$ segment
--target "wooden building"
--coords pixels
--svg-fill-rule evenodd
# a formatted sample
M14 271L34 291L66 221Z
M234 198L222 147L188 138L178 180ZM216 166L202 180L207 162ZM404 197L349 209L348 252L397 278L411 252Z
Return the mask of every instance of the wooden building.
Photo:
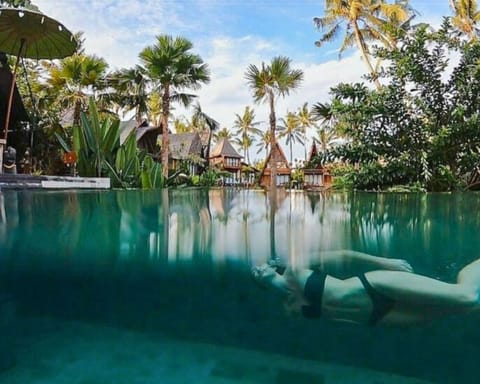
M271 165L275 162L277 171L276 182L276 186L289 186L291 178L291 168L285 155L278 142L278 140L270 151L268 155L263 169L260 174L259 180L259 184L263 187L269 187L271 183Z
M203 158L203 148L201 139L198 132L194 132L192 133L170 134L169 137L169 169L174 170L179 170L182 165L187 168L190 175L198 175L205 162Z
M227 138L220 139L211 152L209 161L211 166L213 166L220 170L228 172L229 176L223 176L223 183L226 185L236 185L241 183L242 157L234 148Z
M332 181L332 176L327 168L320 165L313 167L309 166L314 158L318 155L318 150L315 141L313 141L307 160L306 166L303 170L304 176L304 189L326 189L331 187Z

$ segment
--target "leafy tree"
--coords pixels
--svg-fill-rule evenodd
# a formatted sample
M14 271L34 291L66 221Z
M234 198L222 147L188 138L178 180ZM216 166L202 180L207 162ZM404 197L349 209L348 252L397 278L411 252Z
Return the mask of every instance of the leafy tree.
M257 127L259 124L259 122L255 121L255 111L248 106L246 106L243 115L241 116L237 114L234 122L234 126L237 130L235 133L235 135L239 136L238 142L239 146L243 149L244 154L244 158L247 162L249 165L250 163L249 149L253 143L253 139L252 135L258 135L261 131Z
M463 42L456 38L451 23L446 19L438 32L429 32L424 26L413 35L404 37L398 47L392 50L380 49L376 55L391 63L382 73L390 83L379 91L373 91L360 84L349 85L342 84L330 90L333 96L332 107L335 116L349 138L348 143L330 151L326 159L340 158L353 163L361 162L360 172L356 173L354 182L357 188L372 189L384 188L399 184L414 185L431 190L451 190L459 187L480 169L480 71L478 65L480 58L480 43ZM460 60L451 73L447 69L449 57L454 54L459 56Z
M270 148L274 148L276 141L276 129L275 96L285 96L289 94L291 90L298 88L303 78L303 71L290 68L291 61L288 57L278 56L272 59L271 63L267 65L264 62L260 68L252 64L247 69L245 76L248 85L252 91L255 103L268 102L270 111L269 119L270 125ZM271 187L276 187L276 179L277 171L275 162L273 162L271 169Z
M159 35L154 45L146 47L140 54L140 58L150 78L157 87L161 89L162 99L162 157L163 175L168 177L168 120L170 113L170 105L172 101L181 101L184 105L188 105L193 96L181 92L186 89L198 89L202 83L207 84L210 80L210 75L208 67L203 61L199 55L191 53L193 46L190 41L182 37L174 37L167 35ZM173 94L177 97L172 98Z

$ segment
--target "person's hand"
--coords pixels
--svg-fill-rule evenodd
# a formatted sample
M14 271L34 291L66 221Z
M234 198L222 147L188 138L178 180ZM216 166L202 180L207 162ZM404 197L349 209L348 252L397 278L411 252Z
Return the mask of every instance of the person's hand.
M413 268L408 261L401 259L386 259L385 262L385 269L395 271L409 272L413 272Z

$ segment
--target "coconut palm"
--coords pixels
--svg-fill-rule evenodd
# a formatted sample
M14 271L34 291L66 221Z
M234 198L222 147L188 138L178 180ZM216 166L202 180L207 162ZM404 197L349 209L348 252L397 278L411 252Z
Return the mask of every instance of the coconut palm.
M313 118L317 121L322 125L325 125L330 128L334 126L335 120L334 111L333 113L332 105L328 103L315 103L312 108L312 112Z
M238 141L239 147L243 149L243 155L249 165L250 163L249 149L253 143L252 135L259 135L261 132L257 127L260 123L255 121L255 115L254 110L247 106L246 105L243 115L241 116L237 114L234 122L234 126L237 130L235 133L235 135L239 136Z
M293 143L298 142L303 145L304 144L300 121L297 115L292 112L288 112L285 118L281 119L279 127L280 133L280 138L286 138L286 144L289 145L290 155L290 164L293 164Z
M73 120L73 125L78 126L80 121L80 112L86 107L89 96L95 96L96 91L104 86L104 81L108 65L105 60L94 55L85 55L75 54L60 61L58 65L54 64L48 67L49 77L46 81L59 96L59 100L63 107L74 107Z
M270 123L270 148L274 148L276 141L276 127L275 104L275 96L281 96L283 97L289 94L291 90L298 88L303 78L303 70L292 69L290 65L291 61L288 57L278 56L273 58L269 66L262 62L261 69L254 65L250 65L246 70L245 77L249 86L253 93L255 103L268 102L270 111L269 121ZM277 171L276 163L272 161L271 168L271 187L276 188L276 177Z
M476 40L478 38L479 30L477 26L480 20L480 11L476 0L450 0L450 6L454 14L451 20L454 27L457 28L460 33L466 35L470 41Z
M150 78L161 90L162 98L162 161L163 175L168 177L168 120L170 113L170 103L177 100L181 101L184 105L188 105L192 98L192 95L188 95L181 92L185 89L198 89L202 83L207 84L210 80L210 75L208 67L203 61L199 55L191 53L192 43L187 39L180 37L174 37L167 35L159 35L156 44L147 47L141 52L139 56L142 63L145 67ZM176 99L171 98L175 93Z
M324 152L331 148L333 144L338 138L334 130L330 129L326 127L319 127L317 131L317 137L313 139L315 140L319 143L320 149L323 153Z
M308 103L304 103L302 107L300 107L297 116L299 120L301 128L303 129L304 156L305 162L307 158L307 151L306 147L307 137L307 129L312 128L316 126L316 119L312 111L308 107Z
M174 131L176 134L192 132L191 125L189 121L183 116L181 116L174 119L173 122Z
M258 155L261 151L265 150L265 158L269 157L268 156L268 153L270 149L271 141L271 130L267 130L259 134L259 142L257 143L258 151L257 149L257 153Z
M321 47L325 42L329 42L338 37L342 30L342 24L344 27L345 33L342 44L339 51L340 56L346 49L356 45L360 52L378 89L381 85L378 79L378 75L371 61L368 46L368 42L373 41L379 41L388 46L388 39L382 29L389 20L394 20L401 22L408 20L410 15L408 5L408 0L398 0L393 4L388 4L383 0L325 0L325 15L322 17L314 17L314 23L317 28L326 32L315 43L317 47Z
M232 132L229 129L225 127L221 129L214 133L213 137L216 143L223 139L232 140L233 136Z

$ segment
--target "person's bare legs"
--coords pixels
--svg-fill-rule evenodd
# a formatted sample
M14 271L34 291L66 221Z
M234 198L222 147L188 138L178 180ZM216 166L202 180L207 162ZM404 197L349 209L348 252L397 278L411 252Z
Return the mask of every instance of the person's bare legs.
M466 266L458 273L457 280L458 284L465 285L469 285L475 287L480 294L480 259L477 259Z
M368 280L374 289L397 301L399 305L410 305L421 308L421 306L455 311L460 310L467 310L479 305L479 296L478 285L463 283L451 284L417 274L395 271L373 271L365 274ZM473 276L467 274L469 278Z

